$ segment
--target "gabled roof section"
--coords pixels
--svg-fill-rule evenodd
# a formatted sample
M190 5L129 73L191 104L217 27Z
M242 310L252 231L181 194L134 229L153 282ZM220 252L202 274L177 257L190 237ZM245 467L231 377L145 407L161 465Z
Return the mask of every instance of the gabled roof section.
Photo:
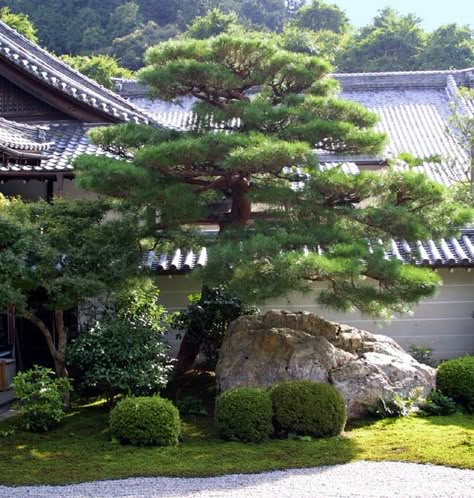
M423 158L438 156L449 163L456 169L456 165L465 164L468 159L468 153L462 147L456 137L455 131L451 128L449 119L453 111L453 104L460 98L459 87L474 88L474 67L462 70L444 71L429 71L337 74L333 75L339 82L342 88L341 97L361 104L378 115L380 120L376 127L377 131L383 131L389 135L389 141L383 153L378 158L382 160L393 159L403 152L407 152L416 157ZM321 158L326 161L335 161L344 160L362 162L376 158L360 156L341 156L322 153ZM466 102L466 107L473 106L472 102ZM453 175L458 175L454 170Z
M88 108L100 116L104 116L103 121L116 122L134 121L140 123L153 123L153 118L144 110L137 107L130 102L83 75L66 64L59 59L15 31L0 20L0 60L4 60L21 73L25 75L44 86L83 107Z

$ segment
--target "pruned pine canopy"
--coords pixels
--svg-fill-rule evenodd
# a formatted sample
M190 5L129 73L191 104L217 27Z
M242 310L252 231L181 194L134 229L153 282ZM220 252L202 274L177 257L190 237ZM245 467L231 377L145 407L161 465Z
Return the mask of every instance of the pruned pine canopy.
M221 225L220 235L213 241L209 241L209 262L204 275L209 284L223 284L252 302L286 294L293 290L307 290L312 281L329 282L328 290L317 297L320 302L346 311L355 307L374 315L385 315L398 311L434 293L440 279L431 271L385 260L382 246L367 242L400 237L409 240L437 237L454 231L472 218L470 211L451 203L449 191L420 174L389 171L383 174L362 173L350 176L337 168L321 172L314 150L372 154L381 150L386 137L373 129L377 117L358 104L341 100L334 96L335 81L328 77L330 66L318 58L282 51L269 38L255 37L241 38L222 35L206 40L187 40L167 42L150 49L147 54L147 66L140 74L142 81L150 85L156 97L169 100L192 96L196 99L194 127L185 133L130 125L93 130L92 140L123 158L81 157L76 164L80 182L83 187L156 211L154 233L166 239L179 227L209 222ZM210 203L224 199L232 205L229 212L220 215L209 210Z

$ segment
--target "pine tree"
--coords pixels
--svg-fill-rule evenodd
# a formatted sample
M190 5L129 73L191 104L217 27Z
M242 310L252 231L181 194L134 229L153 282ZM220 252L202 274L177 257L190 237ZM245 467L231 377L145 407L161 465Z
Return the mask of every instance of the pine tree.
M220 232L214 241L207 241L210 261L202 274L208 286L222 285L248 301L257 302L294 291L309 291L315 282L327 282L327 289L316 296L319 302L341 310L356 308L372 315L383 316L402 311L435 292L440 277L429 270L386 259L383 246L375 241L402 238L410 241L447 235L471 219L471 212L453 203L448 191L422 174L389 169L384 173L345 174L341 168L320 168L315 150L345 154L373 154L382 149L386 136L372 129L378 118L361 106L334 97L335 81L329 77L330 66L316 57L279 50L270 38L252 37L240 38L224 34L208 40L184 40L164 43L147 51L147 66L140 74L141 80L150 85L155 96L169 100L194 96L196 116L188 132L175 132L130 124L94 130L91 134L93 140L123 158L82 156L75 164L81 186L99 193L125 199L131 204L156 213L146 219L151 220L150 231L159 241L171 241L178 228L213 223L220 226ZM229 202L228 212L216 212L208 207L217 201Z

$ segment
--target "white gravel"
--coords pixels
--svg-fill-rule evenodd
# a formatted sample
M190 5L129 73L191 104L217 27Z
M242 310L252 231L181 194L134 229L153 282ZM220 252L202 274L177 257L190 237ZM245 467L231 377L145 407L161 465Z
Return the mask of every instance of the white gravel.
M362 462L309 469L281 471L259 474L233 475L211 478L136 478L122 480L102 481L65 486L13 487L0 486L0 497L17 498L29 497L40 498L77 498L81 497L110 498L125 497L129 498L160 497L214 498L226 497L249 498L363 497L417 497L474 498L474 471L449 468L440 466L393 462Z

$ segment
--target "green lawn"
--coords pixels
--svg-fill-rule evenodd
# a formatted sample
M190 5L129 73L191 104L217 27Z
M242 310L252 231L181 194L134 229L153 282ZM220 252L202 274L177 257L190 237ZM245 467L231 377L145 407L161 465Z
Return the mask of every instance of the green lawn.
M107 428L108 413L100 406L88 406L75 410L61 427L48 434L32 434L18 430L12 435L3 436L16 422L12 419L0 423L0 460L1 464L0 483L11 485L34 484L55 484L137 476L208 476L238 472L255 472L277 469L329 465L357 460L393 460L440 464L464 468L474 468L474 416L458 415L446 417L391 419L362 424L346 431L343 437L312 441L294 440L274 440L260 445L221 441L216 437L211 420L204 418L187 419L183 428L184 442L177 447L167 448L136 448L111 442Z

